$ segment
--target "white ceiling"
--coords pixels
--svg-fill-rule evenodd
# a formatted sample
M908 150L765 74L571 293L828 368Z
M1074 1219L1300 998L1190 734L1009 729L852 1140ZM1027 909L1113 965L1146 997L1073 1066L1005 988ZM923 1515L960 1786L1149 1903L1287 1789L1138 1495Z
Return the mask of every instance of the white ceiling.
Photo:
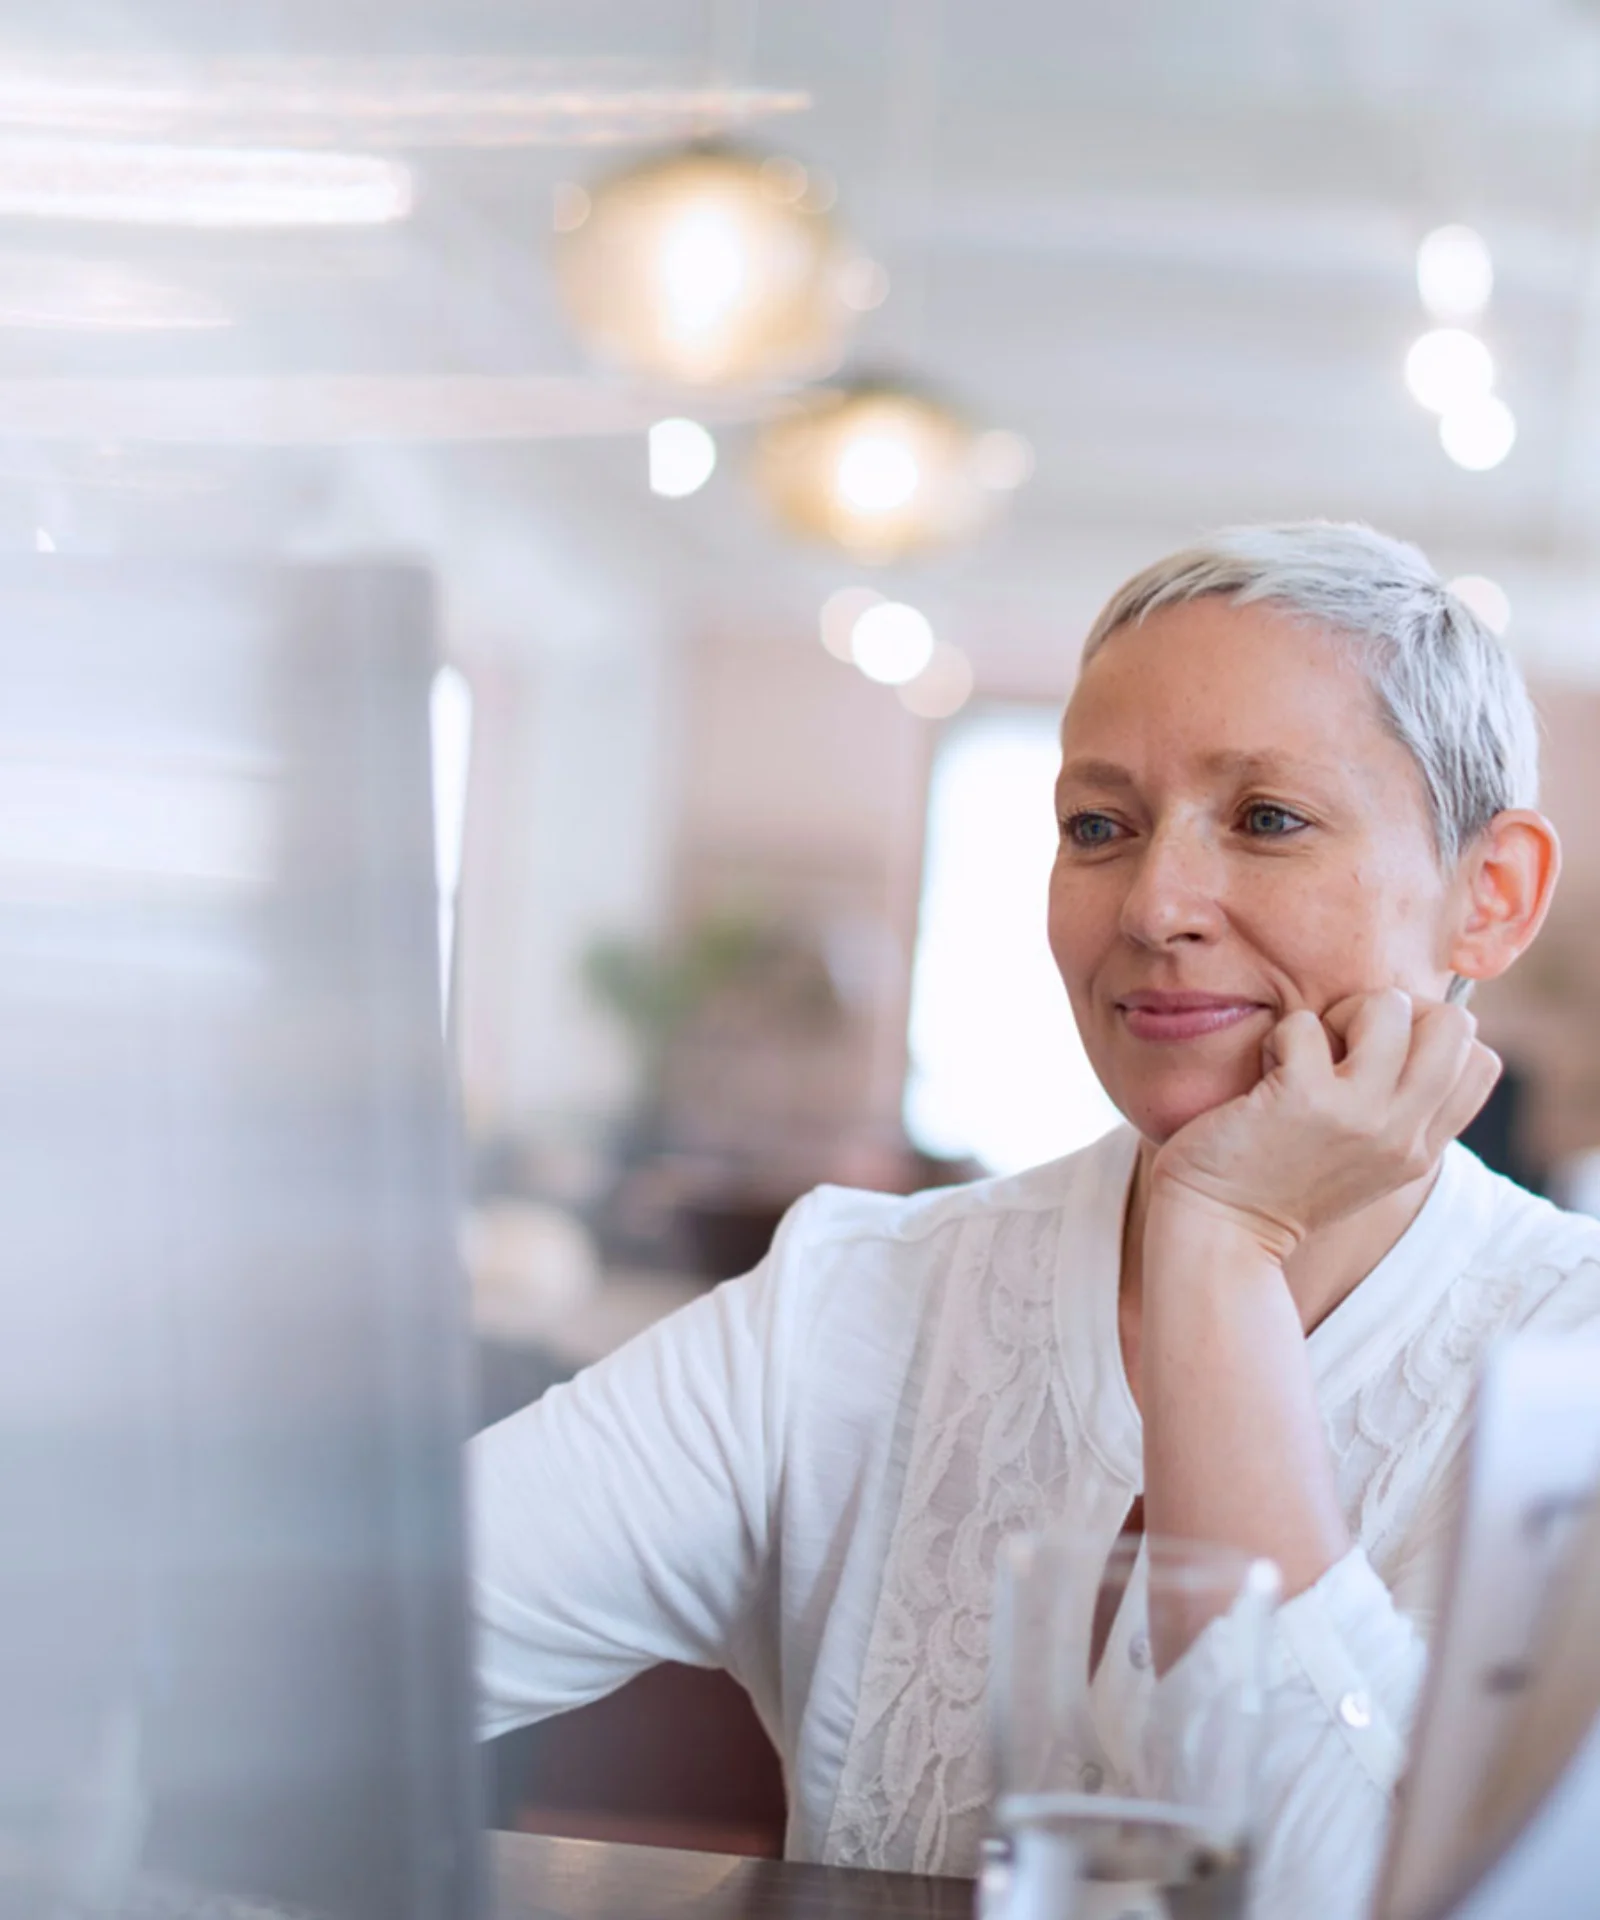
M906 369L1034 442L1039 463L1008 524L971 550L896 576L990 663L1067 653L1089 607L1127 566L1208 521L1314 513L1357 515L1424 540L1445 567L1495 573L1512 591L1516 637L1538 664L1600 678L1600 7L1587 0L862 0L416 0L65 2L6 35L12 71L49 56L160 60L197 71L216 125L219 79L253 60L315 60L379 93L398 59L443 86L474 58L527 97L521 146L479 144L469 121L408 155L419 177L418 211L404 228L345 237L221 239L0 226L0 267L25 273L38 255L111 258L200 291L234 316L226 329L121 341L0 328L0 540L30 528L44 501L72 538L303 543L308 528L357 527L374 463L302 444L255 456L140 451L132 433L163 439L159 419L95 433L97 381L233 382L191 391L176 420L250 387L257 421L274 410L259 383L291 379L280 422L314 409L436 443L458 398L463 442L520 420L525 444L437 446L393 456L459 518L468 501L567 574L598 559L687 620L719 614L781 622L847 573L771 531L738 474L743 428L724 432L725 467L699 497L666 503L646 494L638 428L653 402L596 388L555 307L545 256L550 186L618 162L617 91L682 92L713 81L765 92L762 134L837 174L841 216L889 269L894 292L858 340L859 363ZM1411 271L1417 239L1442 220L1470 220L1490 241L1499 280L1485 328L1521 431L1503 468L1475 476L1452 467L1400 378L1405 347L1423 325ZM588 118L534 110L575 92L589 100ZM104 484L129 469L168 476L164 486ZM670 103L635 129L672 130ZM391 525L373 493L371 538Z

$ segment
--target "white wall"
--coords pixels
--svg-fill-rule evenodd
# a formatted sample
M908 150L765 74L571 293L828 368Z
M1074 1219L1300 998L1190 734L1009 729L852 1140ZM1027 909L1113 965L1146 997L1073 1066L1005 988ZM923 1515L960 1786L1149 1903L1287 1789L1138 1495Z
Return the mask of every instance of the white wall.
M475 1131L517 1131L543 1139L586 1128L627 1107L633 1091L633 1062L610 1020L591 1004L580 982L581 955L596 936L657 931L664 920L675 797L677 715L671 644L659 634L613 634L603 645L541 654L518 667L503 662L484 671L478 709L483 762L474 786L462 899L460 1037L464 1094Z

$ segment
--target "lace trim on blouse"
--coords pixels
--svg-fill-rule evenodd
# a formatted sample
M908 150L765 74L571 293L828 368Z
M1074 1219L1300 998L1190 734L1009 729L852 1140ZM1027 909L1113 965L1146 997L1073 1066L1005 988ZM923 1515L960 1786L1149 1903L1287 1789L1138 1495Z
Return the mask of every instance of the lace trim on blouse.
M1065 1406L1053 1308L1060 1214L1053 1211L970 1223L955 1249L928 1363L904 1486L864 1665L856 1720L835 1803L824 1857L842 1864L932 1872L976 1860L987 1810L986 1691L998 1543L1009 1533L1035 1526L1059 1509L1079 1448L1076 1423Z
M1068 1488L1075 1472L1103 1473L1064 1390L1053 1308L1061 1212L1051 1211L970 1222L954 1250L927 1362L906 1475L862 1672L857 1711L823 1854L838 1864L929 1873L975 1872L989 1798L986 1696L997 1553L1002 1538L1069 1508ZM1461 1429L1478 1364L1491 1341L1545 1300L1564 1275L1554 1266L1532 1272L1470 1271L1457 1280L1413 1337L1352 1395L1324 1410L1341 1499L1353 1536L1383 1573L1396 1557L1422 1497Z

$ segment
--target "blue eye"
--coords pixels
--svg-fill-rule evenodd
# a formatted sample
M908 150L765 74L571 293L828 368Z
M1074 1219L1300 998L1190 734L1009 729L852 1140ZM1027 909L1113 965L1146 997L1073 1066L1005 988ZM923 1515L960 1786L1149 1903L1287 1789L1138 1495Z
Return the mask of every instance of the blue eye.
M1309 823L1285 807L1271 803L1253 803L1245 809L1244 821L1249 832L1264 837L1283 837L1304 828Z
M1117 825L1108 815L1092 812L1081 812L1065 818L1061 823L1064 837L1076 847L1087 849L1099 848L1111 844L1117 834Z

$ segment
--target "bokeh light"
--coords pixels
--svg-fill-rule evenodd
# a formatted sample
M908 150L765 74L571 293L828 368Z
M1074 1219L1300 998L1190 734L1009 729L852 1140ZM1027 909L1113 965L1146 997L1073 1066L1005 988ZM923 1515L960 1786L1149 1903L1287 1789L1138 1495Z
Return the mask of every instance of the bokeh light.
M754 475L777 514L794 531L835 544L863 561L885 562L946 544L976 530L995 511L996 495L978 482L973 454L976 437L970 425L950 409L917 391L880 384L823 393L768 423L758 441Z
M1460 600L1498 636L1503 636L1509 626L1511 611L1509 598L1499 583L1484 575L1464 574L1447 581L1447 591Z
M882 684L898 686L917 678L933 657L935 642L931 625L920 611L906 603L885 600L864 610L857 618L852 629L852 658L865 676Z
M631 372L692 385L724 385L813 376L837 365L853 314L842 290L854 256L807 195L808 175L799 162L702 147L648 162L588 188L588 214L564 229L557 205L556 261L561 288L574 325L595 354Z
M1412 345L1405 362L1405 377L1412 396L1424 407L1442 415L1462 408L1488 395L1494 383L1494 362L1486 346L1475 335L1458 328L1438 328L1424 334Z
M937 640L927 664L919 674L897 688L897 697L908 710L919 717L936 720L948 718L960 710L970 697L974 686L974 673L968 658L959 648L948 642Z
M704 485L716 468L717 454L714 438L706 428L691 418L673 417L656 422L648 432L649 484L653 492L664 497L679 498L692 494Z
M885 596L864 585L843 587L830 595L821 608L819 618L820 637L825 650L839 660L854 663L852 638L856 621L868 608L881 604Z
M1487 245L1476 231L1464 225L1447 225L1429 233L1419 247L1416 270L1418 290L1424 306L1434 318L1447 323L1476 318L1487 307L1494 284L1494 269Z
M1445 413L1440 420L1439 433L1445 452L1459 466L1470 471L1486 471L1499 465L1509 454L1516 439L1516 422L1510 408L1493 393L1485 393Z
M839 455L836 483L840 498L853 511L867 515L892 512L910 503L922 478L913 449L902 439L887 433L867 433L846 442Z

